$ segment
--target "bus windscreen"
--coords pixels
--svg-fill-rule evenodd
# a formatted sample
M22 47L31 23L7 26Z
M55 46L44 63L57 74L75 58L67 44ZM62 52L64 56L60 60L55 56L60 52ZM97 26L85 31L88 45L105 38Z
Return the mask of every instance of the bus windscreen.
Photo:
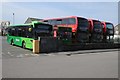
M45 30L52 31L52 25L44 24L37 24L36 23L35 28L41 30Z
M37 36L41 37L39 36L52 36L52 29L53 31L52 25L46 24L35 24L35 27L33 31L35 33L34 37L37 38L39 37Z
M83 18L78 18L78 29L80 30L84 30L85 32L88 28L89 26L89 24L88 20L87 20Z
M106 28L111 29L113 29L113 25L109 23L107 23L106 26Z
M88 20L82 18L78 18L78 25L81 27L88 27L89 25L89 24Z
M100 29L102 26L100 22L94 21L93 23L94 25L95 30L96 29Z

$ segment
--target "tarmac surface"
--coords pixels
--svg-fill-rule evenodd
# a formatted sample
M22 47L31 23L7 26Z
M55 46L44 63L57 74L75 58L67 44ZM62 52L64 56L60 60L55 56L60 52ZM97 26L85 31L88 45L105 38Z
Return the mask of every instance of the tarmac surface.
M118 49L113 49L95 50L83 50L68 52L63 52L39 54L33 54L32 51L25 49L19 48L21 47L13 46L9 45L6 41L6 37L2 37L2 77L5 78L118 78ZM0 59L1 61L1 57Z

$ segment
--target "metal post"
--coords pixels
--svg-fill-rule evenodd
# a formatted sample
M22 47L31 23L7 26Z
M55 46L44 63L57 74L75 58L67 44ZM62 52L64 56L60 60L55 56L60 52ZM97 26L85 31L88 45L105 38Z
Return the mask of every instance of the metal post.
M13 25L15 22L14 23L15 18L14 20L15 17L15 14L13 12Z

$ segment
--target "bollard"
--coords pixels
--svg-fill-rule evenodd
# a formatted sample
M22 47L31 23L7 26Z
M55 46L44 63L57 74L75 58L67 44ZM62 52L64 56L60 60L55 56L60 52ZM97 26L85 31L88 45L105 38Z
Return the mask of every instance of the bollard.
M40 52L39 47L39 40L33 40L33 53L37 53L38 54Z

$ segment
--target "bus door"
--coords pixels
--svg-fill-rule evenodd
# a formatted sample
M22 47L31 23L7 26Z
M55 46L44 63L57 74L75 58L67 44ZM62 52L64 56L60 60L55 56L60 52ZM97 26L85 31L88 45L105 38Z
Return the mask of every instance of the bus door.
M15 32L14 36L15 36L14 40L13 40L15 45L21 46L21 41L22 43L21 39L22 35L22 28L20 27L15 27Z

